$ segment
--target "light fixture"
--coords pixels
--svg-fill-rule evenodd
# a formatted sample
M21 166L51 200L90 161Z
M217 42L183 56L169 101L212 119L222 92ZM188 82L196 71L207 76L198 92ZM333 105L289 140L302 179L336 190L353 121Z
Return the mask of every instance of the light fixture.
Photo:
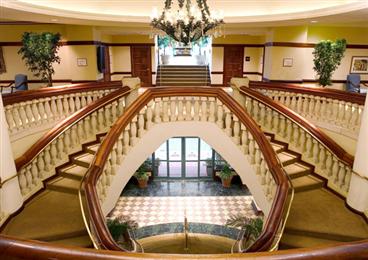
M317 20L314 20L310 21L310 23L318 23L318 21Z
M191 0L177 0L178 4L176 10L172 9L173 0L165 0L165 6L160 16L156 7L152 9L151 26L157 31L153 34L159 34L163 32L175 40L186 45L197 41L204 36L211 36L218 37L223 34L221 26L224 24L223 16L224 18L223 10L210 12L207 0L196 0L193 4Z

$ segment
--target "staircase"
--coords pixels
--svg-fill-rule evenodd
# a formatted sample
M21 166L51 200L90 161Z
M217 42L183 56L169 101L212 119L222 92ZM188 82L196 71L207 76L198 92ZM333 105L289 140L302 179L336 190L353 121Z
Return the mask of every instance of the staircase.
M300 154L288 150L288 144L276 140L273 134L266 133L266 136L284 167L285 171L290 177L295 193L290 212L280 244L278 249L287 249L305 247L312 247L340 242L345 242L366 239L368 236L368 227L362 218L358 215L350 211L345 205L345 200L337 196L325 188L326 182L318 176L314 174L314 166L302 161Z
M22 211L9 222L1 233L7 235L30 239L45 241L53 243L82 247L94 247L85 228L81 212L78 194L80 186L80 182L86 173L105 134L97 135L96 141L84 144L82 151L69 156L69 162L61 166L56 169L57 175L45 183L45 189L29 202Z
M209 70L208 66L198 65L185 65L181 66L167 65L159 65L157 71L156 86L210 86L211 82Z

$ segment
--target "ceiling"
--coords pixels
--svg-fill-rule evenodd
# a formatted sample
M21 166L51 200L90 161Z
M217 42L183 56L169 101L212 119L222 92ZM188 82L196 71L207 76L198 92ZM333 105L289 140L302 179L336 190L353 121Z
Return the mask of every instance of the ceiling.
M352 26L368 26L368 0L207 0L211 10L223 10L227 29L236 30L243 28L250 28L309 24L313 21L325 25ZM129 28L142 28L145 32L149 27L150 15L154 6L161 10L163 6L164 0L53 0L49 1L43 0L0 0L0 19L4 19L39 22L94 25L103 26L123 26Z

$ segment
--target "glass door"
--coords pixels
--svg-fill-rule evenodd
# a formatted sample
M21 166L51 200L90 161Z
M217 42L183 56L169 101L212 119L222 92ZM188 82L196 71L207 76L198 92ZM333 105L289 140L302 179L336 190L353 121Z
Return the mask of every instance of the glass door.
M176 178L181 178L183 173L182 166L183 165L182 158L182 138L172 138L168 140L168 159L169 157L168 164L168 172L169 176L167 177Z

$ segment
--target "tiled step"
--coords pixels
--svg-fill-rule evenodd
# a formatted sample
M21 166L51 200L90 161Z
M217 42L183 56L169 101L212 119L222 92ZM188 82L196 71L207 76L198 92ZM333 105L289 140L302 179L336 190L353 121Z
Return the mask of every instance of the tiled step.
M295 192L299 192L311 190L316 189L323 187L324 183L324 181L316 177L309 175L305 175L307 176L304 176L292 179L292 182L294 189Z
M93 244L88 235L81 235L83 236L78 236L64 239L52 241L48 241L51 243L55 244L73 246L87 248L92 248L93 246Z
M81 180L85 174L87 172L88 168L73 164L72 164L58 170L58 174L63 177L77 180Z
M295 163L285 166L284 169L291 179L293 179L307 175L312 173L312 169L309 167L301 163L297 163L299 162Z
M300 155L296 155L286 152L281 152L277 154L283 166L287 166L296 162L300 160Z
M72 158L72 162L77 165L88 168L93 160L94 158L94 154L89 153L86 153L82 154Z
M73 179L60 177L47 183L46 186L47 189L61 192L73 194L77 194L79 190L80 186L80 181Z
M340 242L339 240L333 240L321 238L313 237L305 235L289 234L291 233L284 232L281 239L279 249L283 249L302 248L313 247L325 245L332 244Z
M284 151L285 151L285 147L284 145L272 142L271 143L273 149L276 153L280 153Z
M85 151L89 153L94 154L96 153L100 145L100 143L97 144L89 145L85 148Z

